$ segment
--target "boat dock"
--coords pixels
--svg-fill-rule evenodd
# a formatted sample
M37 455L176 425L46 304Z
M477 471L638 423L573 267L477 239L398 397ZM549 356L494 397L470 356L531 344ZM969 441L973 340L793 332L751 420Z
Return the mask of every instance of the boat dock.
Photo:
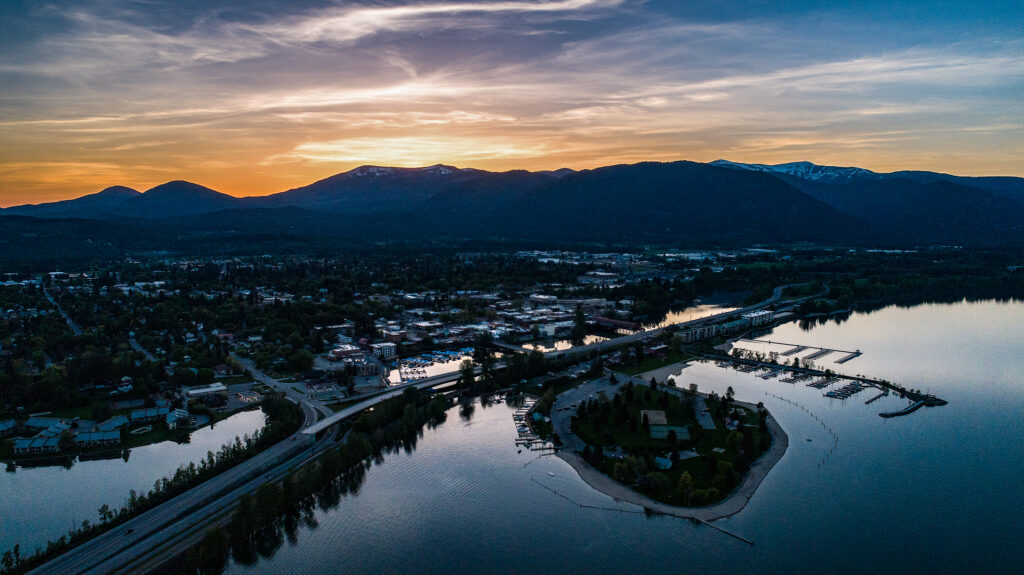
M773 345L791 346L791 349L779 353L779 357L790 357L795 356L809 350L818 350L803 358L805 360L813 360L824 357L832 353L842 353L846 355L834 363L840 364L845 363L863 354L860 350L851 351L789 343L767 340L742 338L736 341L738 343L744 341Z
M862 351L858 350L853 352L846 356L835 361L836 364L843 364L862 355Z
M882 390L882 392L876 396L870 399L865 402L865 405L869 404L875 401L884 397L888 396L889 394L888 390Z
M834 350L828 349L820 349L820 350L809 355L804 358L804 360L814 360L825 356L829 354L833 353Z
M816 377L821 378L831 377L836 380L845 380L852 382L839 389L825 393L824 396L844 400L872 386L882 391L884 395L870 399L867 403L871 403L889 392L895 392L915 403L900 411L878 414L886 418L909 414L923 406L930 407L947 405L946 401L933 395L907 389L886 380L835 373L828 371L806 367L788 366L756 360L724 356L717 354L701 354L702 358L713 361L731 361L736 368L746 372L750 369L779 370L790 372L787 376L782 378L781 382L792 383L808 380ZM824 381L818 381L808 387L816 387ZM822 389L828 385L822 385Z
M880 413L879 416L885 418L890 418L905 415L912 413L921 407L925 405L925 400L920 400L910 405L903 409L895 412L890 412Z

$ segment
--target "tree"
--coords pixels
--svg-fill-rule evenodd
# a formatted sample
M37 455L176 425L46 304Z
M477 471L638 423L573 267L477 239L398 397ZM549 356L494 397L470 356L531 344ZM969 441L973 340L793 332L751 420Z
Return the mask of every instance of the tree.
M288 358L288 362L291 369L295 371L307 371L312 368L314 361L314 357L312 353L304 349L300 349Z
M472 361L467 359L462 362L460 367L459 388L465 388L472 387L475 383L476 376L475 371L475 367Z
M688 390L690 394L691 395L696 395L698 391L698 387L696 383L692 383L688 385Z
M680 494L684 499L688 500L693 490L694 482L692 477L688 471L684 471L680 477L677 486L677 488Z
M733 387L729 386L726 393L726 397L728 401L732 401L734 396L734 392Z
M661 472L651 472L646 476L651 489L656 493L663 493L669 490L671 486L671 482L667 475Z
M110 508L108 504L103 504L98 511L102 525L108 522L112 519L113 515Z
M571 340L574 345L579 345L583 344L586 334L586 318L581 306L578 305L575 312L574 323L570 336Z

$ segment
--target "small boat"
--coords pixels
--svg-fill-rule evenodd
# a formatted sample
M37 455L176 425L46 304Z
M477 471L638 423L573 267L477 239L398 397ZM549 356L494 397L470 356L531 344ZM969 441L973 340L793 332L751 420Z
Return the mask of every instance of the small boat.
M555 475L554 473L548 472L547 472L549 476L554 477Z

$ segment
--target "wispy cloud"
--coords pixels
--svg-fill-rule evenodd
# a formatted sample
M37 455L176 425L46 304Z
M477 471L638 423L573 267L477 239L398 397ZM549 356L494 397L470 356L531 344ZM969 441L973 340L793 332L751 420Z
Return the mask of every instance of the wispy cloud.
M1024 44L1018 33L995 28L963 31L956 39L870 14L795 13L776 17L766 11L745 13L742 18L714 16L718 4L648 2L640 0L387 1L355 4L324 1L320 7L214 1L197 11L159 2L125 4L83 0L70 10L39 5L0 15L7 33L0 45L0 206L15 194L39 194L48 189L81 194L116 182L143 186L171 173L242 195L274 192L361 163L394 164L461 163L491 169L581 167L647 159L712 159L723 156L746 161L829 160L879 169L898 159L907 167L1019 173L1020 119L1024 114Z

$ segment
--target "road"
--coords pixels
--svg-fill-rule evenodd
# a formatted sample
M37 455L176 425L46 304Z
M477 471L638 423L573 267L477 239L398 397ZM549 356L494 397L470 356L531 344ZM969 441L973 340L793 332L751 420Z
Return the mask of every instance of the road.
M310 398L304 393L297 391L293 388L294 384L283 382L270 376L257 368L254 361L248 358L243 358L231 352L230 356L252 374L254 380L282 393L294 402L302 407L307 416L307 422L315 421L318 417L310 417L310 412L318 412L324 416L328 416L333 413L332 409L322 402Z
M339 422L383 401L401 395L406 388L414 387L420 390L455 381L460 377L460 371L454 371L390 387L383 391L377 393L365 400L350 406L329 416L304 430L303 433L313 435L331 427ZM505 366L499 363L494 367L499 370ZM481 369L477 367L476 371L478 375Z
M30 573L113 573L125 568L138 558L174 539L190 526L201 524L234 503L242 494L253 491L266 481L268 476L278 476L289 471L313 454L309 435L300 431L238 465L186 492L65 553ZM257 380L284 393L302 407L305 418L303 428L313 424L324 413L331 413L330 409L291 389L288 385L268 376L243 359L238 358L252 373ZM314 448L319 451L333 443L327 440Z
M143 354L149 362L156 362L158 361L156 357L142 346L137 341L133 336L129 340L129 344L132 349Z
M72 574L83 573L108 573L115 572L147 551L175 537L186 524L202 521L235 500L249 488L253 490L264 482L266 474L282 469L291 469L297 459L309 456L311 448L305 435L298 432L285 440L269 448L240 464L180 495L71 550L30 572L39 574L50 573ZM307 412L306 425L312 424L307 415L316 411Z
M82 330L70 317L65 311L56 301L46 288L44 288L43 293L53 306L54 305L58 311L64 318L69 327L75 336L79 336L82 335Z
M657 336L667 329L685 328L723 320L732 316L759 310L780 300L783 292L786 288L804 284L791 284L774 288L772 296L765 300L756 304L742 308L680 323L669 326L639 332L591 344L558 351L546 352L545 357L549 359L561 358L570 355L587 355L594 352L602 353L643 339ZM818 297L823 294L818 294L799 300L794 300L794 303L813 297Z
M557 396L552 405L550 415L552 422L553 430L558 436L562 443L562 449L573 451L582 451L586 444L571 429L571 419L579 407L572 404L588 400L592 396L596 396L598 392L604 392L609 400L614 396L629 377L620 373L616 373L617 384L612 384L607 374L600 378L589 381L568 390Z

